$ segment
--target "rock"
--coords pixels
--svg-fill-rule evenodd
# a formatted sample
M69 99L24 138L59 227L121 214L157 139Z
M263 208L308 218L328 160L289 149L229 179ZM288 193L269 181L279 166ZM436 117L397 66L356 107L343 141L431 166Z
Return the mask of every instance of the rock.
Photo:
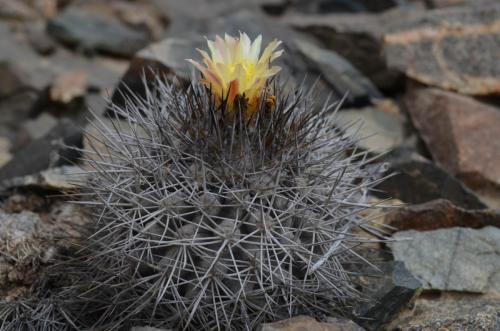
M500 212L496 210L469 210L458 207L454 205L449 201L444 199L436 199L422 204L406 206L396 209L386 215L384 224L390 225L398 230L412 230L425 231L455 227L480 228L488 226L500 227Z
M381 153L389 151L402 144L405 136L405 118L399 113L393 113L385 112L373 107L368 107L361 109L349 109L340 111L336 117L336 122L340 127L344 129L349 136L357 135L360 138L357 145L363 149L377 153Z
M87 91L88 83L88 79L86 73L82 71L72 71L61 74L57 77L50 88L49 94L52 101L60 102L66 104L78 97L83 97Z
M385 91L397 89L402 83L402 74L397 70L388 68L383 52L385 24L387 19L385 15L361 14L331 14L301 15L286 15L283 20L284 23L289 25L298 30L311 34L320 40L326 48L334 51L349 61L355 68L359 70L365 75L379 88Z
M311 331L363 331L363 329L351 321L345 320L331 319L332 322L324 323L316 321L314 318L306 316L297 316L284 320L270 323L266 323L262 325L261 331L300 331L304 330Z
M389 322L415 298L421 286L420 282L407 270L402 262L392 261L377 265L383 273L382 278L363 278L367 286L365 290L366 294L373 299L372 302L362 303L355 307L355 316L354 320L361 326L369 330L380 330L382 326Z
M389 154L382 160L389 163L390 167L386 175L395 174L377 186L378 191L372 193L381 198L395 198L407 203L418 204L441 198L451 201L455 205L467 209L483 209L487 207L473 192L439 166L411 151L412 150L399 149Z
M36 140L41 138L47 134L58 124L58 120L53 116L47 113L41 113L38 117L34 119L30 119L26 121L22 125L24 129L28 134L31 141Z
M469 187L478 188L486 186L500 186L500 139L498 139L498 129L500 125L500 109L457 94L436 89L414 89L407 96L405 104L413 122L434 159L452 174L463 180Z
M500 94L500 61L498 61L498 50L500 46L500 2L482 4L474 2L474 5L453 7L418 13L392 26L390 32L385 35L385 54L389 65L402 71L408 76L422 83L471 95L483 95Z
M471 229L455 227L424 232L419 232L414 230L398 232L392 237L397 240L391 244L395 260L402 261L411 273L421 281L424 289L459 291L483 293L489 289L500 290L500 229L493 227L485 227L481 229Z
M337 95L343 95L347 93L347 99L350 104L366 104L368 100L374 100L381 99L382 95L374 85L346 60L339 55L331 51L318 47L311 43L296 39L295 44L306 61L314 73L315 72L328 82L331 88L335 91Z
M34 188L48 190L53 190L62 191L77 188L86 178L81 168L77 166L63 166L42 171L39 173L20 177L16 177L5 180L0 184L0 189L3 190L25 188Z
M414 309L405 312L391 323L387 330L429 331L434 330L486 331L492 331L499 330L500 322L498 314L500 310L500 298L498 295L492 296L484 296L447 293L437 297L431 295L417 298Z
M52 131L42 138L33 142L17 153L12 160L3 166L0 170L0 181L30 174L34 174L48 168L72 163L76 161L80 154L75 148L81 148L83 143L81 129L71 121L67 119L63 119Z
M61 42L73 47L78 47L86 51L96 51L118 56L129 57L148 44L148 37L143 33L137 32L118 22L105 17L80 10L76 8L69 8L50 21L46 29L53 37Z

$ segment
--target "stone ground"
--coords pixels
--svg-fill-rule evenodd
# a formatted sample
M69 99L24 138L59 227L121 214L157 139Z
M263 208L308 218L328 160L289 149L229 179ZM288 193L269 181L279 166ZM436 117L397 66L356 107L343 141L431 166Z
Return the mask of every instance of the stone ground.
M349 320L332 317L320 322L304 316L263 325L265 330L500 330L500 140L496 132L500 126L500 3L496 0L184 0L0 0L0 300L15 300L26 295L54 254L85 237L88 219L83 212L57 195L62 191L72 187L80 154L70 147L84 147L82 128L87 126L91 113L99 118L109 113L106 99L119 104L124 102L122 95L114 92L125 85L141 94L142 74L152 68L183 83L190 78L191 71L184 58L199 58L194 49L204 45L203 35L213 39L216 34L246 32L253 38L262 33L265 42L275 38L283 40L284 56L278 60L291 84L304 80L307 87L319 76L317 97L321 102L331 93L336 100L347 94L337 125L347 131L353 130L352 122L362 122L360 148L381 153L395 175L383 183L373 195L374 200L391 198L393 203L406 205L381 218L399 241L381 248L391 253L383 268L385 276L369 287L375 303L357 309L358 314ZM132 330L158 330L146 327L137 327Z

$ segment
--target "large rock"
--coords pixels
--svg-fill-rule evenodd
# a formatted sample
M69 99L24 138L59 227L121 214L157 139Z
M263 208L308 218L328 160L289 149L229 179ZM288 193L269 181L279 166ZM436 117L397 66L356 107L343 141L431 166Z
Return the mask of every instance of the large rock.
M415 205L405 206L394 210L386 215L384 223L389 225L398 230L411 230L426 231L444 228L458 227L479 228L489 226L500 227L500 212L497 210L469 210L458 207L449 201L444 199L438 199L426 203Z
M373 100L381 99L382 95L369 79L362 74L346 60L335 52L319 47L310 42L304 40L296 39L294 43L300 53L305 59L312 73L318 75L326 81L337 96L346 95L347 102L350 104L366 104Z
M427 232L409 231L398 232L394 236L395 242L391 245L395 259L403 262L410 272L422 282L423 288L428 289L473 292L483 293L491 289L500 291L500 228L486 227L478 230L474 229L460 228L441 229Z
M404 72L410 77L423 83L472 95L483 95L500 94L500 61L498 61L498 50L500 46L500 3L496 2L492 3L480 4L476 2L472 5L447 8L415 14L412 18L407 18L391 28L392 31L385 36L385 51L387 59L389 65Z
M394 174L377 186L378 191L374 191L374 194L382 198L395 198L407 203L418 204L441 198L446 199L450 201L457 206L469 209L482 209L487 207L474 193L442 168L410 150L402 149L398 149L383 159L391 166L386 175Z
M491 106L461 95L436 89L413 89L411 93L407 96L405 104L413 122L427 146L434 159L449 171L461 179L470 187L478 188L489 185L500 186L500 139L498 139L498 129L500 125L500 109Z
M332 319L329 323L319 322L314 319L314 318L306 316L298 316L292 318L280 321L270 323L266 323L262 325L261 331L301 331L305 330L310 331L363 331L363 329L351 321L345 320Z
M472 331L496 331L500 329L500 317L498 313L500 310L500 295L494 295L482 296L447 293L437 297L432 295L417 298L413 309L406 311L393 321L387 329L397 331L401 330L416 331L449 330Z
M394 261L378 264L383 274L372 277L363 277L366 286L364 290L368 297L373 298L371 302L360 303L355 309L356 318L354 320L360 325L368 330L380 330L384 325L388 323L402 310L408 306L419 292L421 284L405 267L402 262Z
M149 40L145 33L138 32L124 25L118 21L113 20L107 17L81 10L77 8L69 8L50 21L47 27L49 33L58 40L73 47L78 47L86 51L96 51L119 56L130 57L137 51L146 46Z
M302 14L298 15L286 15L283 19L284 23L289 25L296 29L313 35L319 39L327 48L334 51L349 61L355 67L370 79L375 85L383 90L391 90L399 87L402 82L402 75L398 70L388 68L383 52L385 26L387 19L385 15L362 14L331 14L305 15Z

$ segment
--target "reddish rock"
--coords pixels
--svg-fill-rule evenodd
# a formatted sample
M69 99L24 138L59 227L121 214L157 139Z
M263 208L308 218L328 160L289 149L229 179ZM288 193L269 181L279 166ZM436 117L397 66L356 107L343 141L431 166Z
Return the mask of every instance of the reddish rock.
M496 1L493 3L483 2L468 6L462 6L439 9L415 14L390 27L391 32L385 35L385 54L389 65L402 71L419 82L470 95L500 95L500 64L498 52L500 48L500 3Z
M494 107L460 95L435 89L415 89L406 96L405 104L413 122L427 146L434 159L450 172L460 178L470 187L477 188L492 186L500 186L500 140L498 136L500 125L500 110Z
M385 220L386 224L394 227L398 230L411 230L426 231L444 228L458 227L481 228L487 226L491 226L500 227L500 212L493 210L468 210L453 205L450 201L442 199L438 199L426 203L399 208L394 210L386 216Z

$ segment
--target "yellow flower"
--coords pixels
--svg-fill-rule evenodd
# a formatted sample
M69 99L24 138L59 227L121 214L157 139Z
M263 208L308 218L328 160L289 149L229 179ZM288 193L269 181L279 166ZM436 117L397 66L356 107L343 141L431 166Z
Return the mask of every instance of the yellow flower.
M203 58L204 66L195 61L188 59L203 75L202 83L213 91L219 103L227 98L227 103L229 110L233 110L242 102L246 114L251 115L259 108L261 95L269 78L279 72L281 68L277 66L270 66L271 62L282 54L283 50L275 51L282 41L275 40L269 44L260 55L262 39L260 35L252 42L246 33L240 33L239 39L226 34L223 39L217 35L215 41L207 40L210 55L205 51L198 49Z

